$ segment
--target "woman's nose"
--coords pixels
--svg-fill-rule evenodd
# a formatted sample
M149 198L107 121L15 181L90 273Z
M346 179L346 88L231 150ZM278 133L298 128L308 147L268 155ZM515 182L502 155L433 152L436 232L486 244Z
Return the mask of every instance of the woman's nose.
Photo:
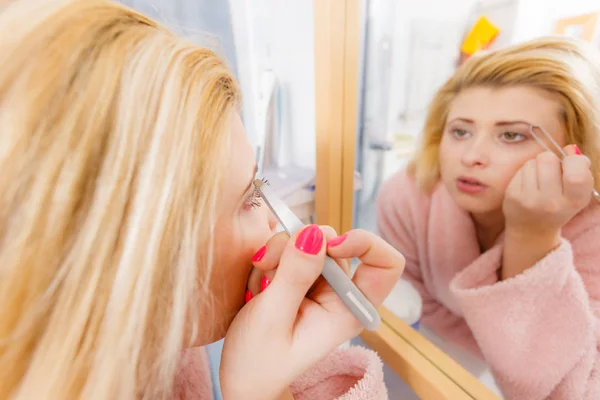
M468 147L465 150L462 156L462 162L465 166L469 167L478 166L484 166L488 165L489 161L489 147L485 141L482 140L478 141L472 141Z

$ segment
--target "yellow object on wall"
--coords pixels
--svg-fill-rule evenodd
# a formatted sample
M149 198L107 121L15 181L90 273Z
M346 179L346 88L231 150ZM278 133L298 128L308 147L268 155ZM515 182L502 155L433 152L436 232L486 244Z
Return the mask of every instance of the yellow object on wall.
M480 50L487 48L498 34L500 32L499 28L490 22L486 17L482 16L477 21L469 33L464 40L461 47L461 51L465 54L469 56Z

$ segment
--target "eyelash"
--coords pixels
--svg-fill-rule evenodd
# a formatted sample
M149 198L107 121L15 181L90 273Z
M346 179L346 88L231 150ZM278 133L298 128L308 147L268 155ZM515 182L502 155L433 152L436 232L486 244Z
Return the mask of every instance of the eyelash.
M261 197L260 191L257 190L259 189L254 188L247 198L245 203L244 205L245 209L255 209L261 207L262 203L260 200L262 196ZM269 185L269 181L265 178L261 178L261 181L265 183L267 185Z
M512 140L508 139L506 140L510 143L517 143L522 141L526 139L526 136L520 133L514 132L504 132L503 135L505 138L507 134L510 135L514 135L520 137L520 139L516 140Z
M462 139L459 135L459 133L463 134L468 134L469 132L463 129L453 129L452 128L451 133L454 137L458 139Z

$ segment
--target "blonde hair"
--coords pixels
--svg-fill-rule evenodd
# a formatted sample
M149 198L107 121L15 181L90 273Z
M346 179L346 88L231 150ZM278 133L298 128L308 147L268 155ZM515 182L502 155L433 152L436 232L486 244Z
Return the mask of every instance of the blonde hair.
M558 37L545 37L494 51L477 54L465 62L439 90L431 102L425 122L421 145L408 167L408 173L414 176L419 186L428 191L433 189L440 177L439 156L439 149L448 114L453 101L460 92L470 87L481 86L499 88L510 86L528 86L544 90L555 95L561 104L566 131L566 143L577 144L580 148L592 161L592 171L597 186L600 190L600 58L596 50L588 45L573 39Z
M103 0L15 0L2 7L0 19L0 398L34 399L168 397L181 350L193 340L198 328L198 301L206 287L210 269L217 197L229 150L229 122L239 103L239 88L224 64L213 52L176 37L155 22L126 7Z

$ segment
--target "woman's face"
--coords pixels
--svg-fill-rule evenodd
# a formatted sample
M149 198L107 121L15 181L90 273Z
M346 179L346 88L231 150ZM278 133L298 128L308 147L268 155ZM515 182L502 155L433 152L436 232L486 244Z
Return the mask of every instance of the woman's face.
M233 318L244 304L246 288L252 265L251 260L255 252L262 247L275 232L277 222L273 215L256 194L253 182L256 172L255 157L238 113L233 116L231 147L229 165L219 197L219 217L216 228L214 261L210 281L210 294L201 296L208 300L201 312L201 327L199 343L206 344L221 339L225 334Z
M565 146L565 127L562 120L561 105L550 93L534 88L517 86L504 88L473 87L460 92L451 105L440 147L440 158L441 180L458 205L465 210L475 215L495 214L501 212L505 190L513 177L526 161L535 157L545 149L533 137L529 131L531 124L543 127L556 141L561 147ZM538 137L544 134L537 130Z

